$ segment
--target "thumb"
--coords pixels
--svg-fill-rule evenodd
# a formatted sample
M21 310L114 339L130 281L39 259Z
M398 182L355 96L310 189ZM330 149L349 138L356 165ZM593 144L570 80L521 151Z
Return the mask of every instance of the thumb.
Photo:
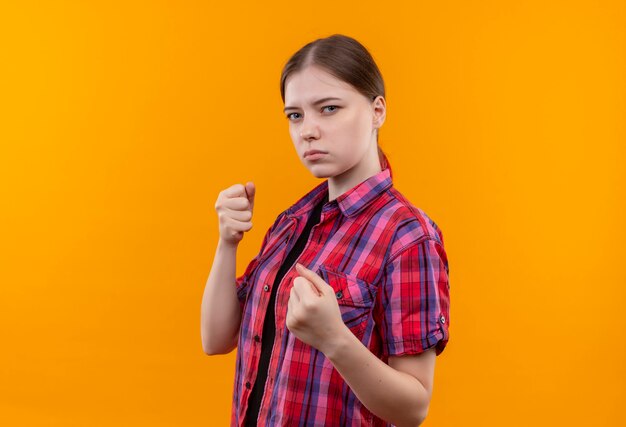
M299 263L296 263L296 269L300 275L304 277L309 280L320 295L326 294L326 287L328 286L321 277L311 270Z
M252 212L253 210L256 188L253 182L250 181L246 183L245 188L247 197L250 203L250 208Z

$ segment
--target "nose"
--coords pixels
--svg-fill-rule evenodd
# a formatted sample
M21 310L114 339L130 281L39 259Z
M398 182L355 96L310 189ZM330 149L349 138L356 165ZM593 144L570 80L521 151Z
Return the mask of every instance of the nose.
M302 131L300 135L301 139L306 140L308 140L312 138L313 136L313 134L311 130L305 130L307 131Z
M309 120L303 119L302 126L300 134L300 138L304 140L308 140L319 136L319 130L317 125L313 121Z

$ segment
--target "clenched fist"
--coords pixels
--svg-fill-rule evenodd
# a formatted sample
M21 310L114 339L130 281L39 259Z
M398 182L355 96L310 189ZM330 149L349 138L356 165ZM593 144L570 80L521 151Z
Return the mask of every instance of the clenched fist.
M296 271L300 274L294 279L290 294L286 319L286 326L298 339L326 354L335 345L335 341L348 330L342 319L341 312L333 288L313 271L296 262Z
M253 212L255 192L255 186L253 182L247 182L245 186L241 184L235 184L220 192L216 201L215 206L219 221L219 229L220 239L225 242L230 244L237 245L243 238L244 232L249 231L252 227L251 221Z

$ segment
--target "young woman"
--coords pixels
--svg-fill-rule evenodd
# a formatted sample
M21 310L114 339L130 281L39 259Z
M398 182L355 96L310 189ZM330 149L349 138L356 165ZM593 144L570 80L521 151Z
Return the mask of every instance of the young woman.
M231 426L417 426L425 419L432 395L435 359L444 349L449 339L449 295L448 264L440 228L420 209L414 206L393 186L391 168L378 143L378 131L385 119L386 108L384 84L380 71L366 48L352 38L338 34L306 44L285 65L281 79L281 95L297 157L314 176L326 179L281 213L266 233L259 252L239 278L235 277L236 249L245 232L250 230L255 194L254 183L236 184L220 192L215 206L219 216L220 238L202 302L202 341L206 354L225 354L238 347L231 422Z

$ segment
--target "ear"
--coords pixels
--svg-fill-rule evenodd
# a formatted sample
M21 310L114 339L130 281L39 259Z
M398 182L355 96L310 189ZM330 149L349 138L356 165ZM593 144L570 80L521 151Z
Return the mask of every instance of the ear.
M383 96L378 95L372 103L373 115L373 121L372 123L374 128L378 129L382 126L385 120L386 116L386 102Z

